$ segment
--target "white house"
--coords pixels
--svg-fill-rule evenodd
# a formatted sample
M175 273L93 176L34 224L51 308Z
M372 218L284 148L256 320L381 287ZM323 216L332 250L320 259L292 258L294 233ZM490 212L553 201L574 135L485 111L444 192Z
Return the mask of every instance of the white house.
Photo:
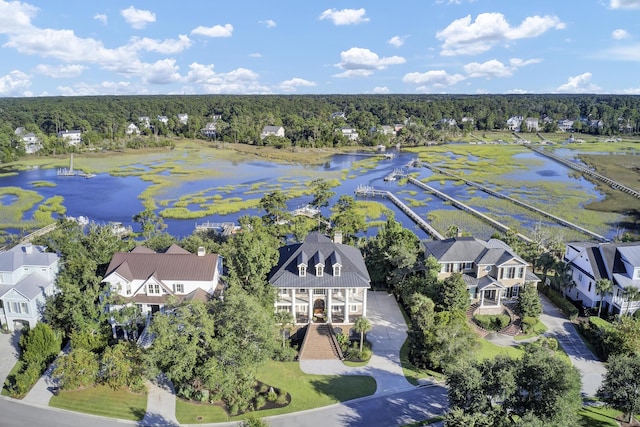
M471 237L460 237L428 242L425 245L425 253L435 257L441 267L437 279L444 279L455 273L461 273L469 291L471 300L478 302L480 307L496 307L501 305L503 301L516 299L525 283L538 283L540 279L530 271L528 263L520 257L503 241L496 239L484 241Z
M21 244L7 251L0 252L0 322L10 330L14 330L16 324L27 324L32 328L40 319L46 297L53 295L56 289L55 280L58 270L59 257L55 254L47 252L45 247L28 244Z
M264 139L268 136L284 137L285 135L285 131L284 127L280 126L265 126L262 131L260 135L260 139Z
M584 307L593 308L597 307L600 303L601 296L596 293L595 283L600 279L607 279L612 282L613 288L611 292L603 296L603 311L610 313L633 313L640 308L640 302L627 299L627 290L633 288L640 290L640 242L617 243L571 242L566 244L565 252L563 260L570 267L572 280L575 286L567 291L569 297L580 301Z
M388 125L384 125L380 128L379 132L385 135L390 135L395 136L396 134L395 128L392 126Z
M184 113L180 113L182 114L177 114L178 121L182 124L185 125L188 123L188 114Z
M82 130L72 130L70 131L66 130L58 132L57 136L63 139L70 145L75 147L82 142Z
M135 134L136 135L140 135L140 131L138 127L138 126L133 123L130 123L126 129L125 132L127 135L131 135Z
M341 134L345 137L351 141L358 141L359 139L359 135L356 129L355 129L351 127L344 127L340 129Z
M26 154L32 154L38 151L42 148L42 144L39 138L33 133L22 134L22 139L25 149Z
M152 313L163 310L170 296L177 301L196 298L201 299L209 298L222 291L220 280L222 272L222 257L216 254L206 254L204 249L200 248L197 254L193 254L174 244L162 254L140 245L129 252L119 252L114 254L102 282L109 283L112 294L120 301L110 309L115 310L123 306L136 305L142 314Z
M202 135L209 138L212 138L216 136L217 132L216 122L208 122L205 126L201 131Z
M519 130L521 125L523 121L524 120L522 116L511 116L507 121L507 128L510 130L515 131Z
M151 122L149 117L147 116L139 116L138 118L138 122L143 126L146 128L150 128L151 126Z
M528 131L538 131L539 129L539 122L538 118L530 117L529 117L524 121L524 125Z
M334 323L353 323L357 317L366 317L367 291L370 287L370 278L360 250L354 247L340 243L339 237L334 241L327 237L316 232L308 235L303 243L291 244L280 248L279 262L269 275L269 281L277 290L275 305L275 311L288 311L292 313L297 324L310 323L314 321Z
M568 132L572 130L573 128L574 122L573 120L565 119L560 119L562 120L558 120L557 124L560 131Z
M157 120L165 125L167 125L169 121L168 117L166 116L158 115L157 118Z

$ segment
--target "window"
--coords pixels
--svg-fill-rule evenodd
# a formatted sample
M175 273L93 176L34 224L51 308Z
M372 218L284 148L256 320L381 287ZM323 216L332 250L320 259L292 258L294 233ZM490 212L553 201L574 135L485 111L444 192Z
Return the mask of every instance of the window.
M581 282L582 282L583 278L582 273L579 273L578 276L578 281Z
M29 313L28 304L25 302L21 302L20 305L20 313L27 314Z
M299 273L299 277L306 277L306 265L299 265L298 267Z
M127 295L131 295L132 291L131 286L129 283L126 287L126 293Z
M349 311L353 313L358 312L358 305L355 305L351 304L349 309L351 310Z
M340 276L341 274L341 265L339 264L334 264L333 267L333 275L336 276Z
M316 268L316 276L321 277L323 276L323 265L321 264L319 264L315 266Z
M175 294L176 293L184 293L184 284L178 283L177 283L173 285Z
M508 279L512 279L515 278L515 272L516 268L514 267L510 267L506 269L506 276Z
M517 278L523 278L524 274L524 269L523 267L519 267L517 271Z
M473 263L471 262L466 262L468 263L464 263L464 269L467 270L471 270L473 267Z
M280 290L280 294L284 296L288 296L289 292L289 290L285 288L281 288Z
M153 283L148 285L148 294L160 294L160 289L159 284L155 284Z
M313 294L316 295L325 295L326 291L325 289L313 289Z
M302 294L303 294L307 293L307 289L303 288L299 288L301 289L298 289L298 292Z

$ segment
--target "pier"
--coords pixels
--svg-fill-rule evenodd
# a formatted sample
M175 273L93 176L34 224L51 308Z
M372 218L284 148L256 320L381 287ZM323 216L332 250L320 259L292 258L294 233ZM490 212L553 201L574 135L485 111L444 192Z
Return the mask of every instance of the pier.
M486 193L495 197L507 200L515 204L531 211L537 213L562 225L578 231L603 242L609 241L607 238L561 218L514 198L493 190L481 184L468 180L464 178L437 168L427 163L423 162L420 165L440 174L445 175L463 182L468 185L478 189Z
M512 231L509 227L492 218L447 195L410 176L408 179L409 182L433 194L439 198L450 203L457 208L470 213L484 220L502 232ZM520 233L516 233L518 238L528 243L534 243L531 239Z
M217 232L223 236L229 236L234 233L235 229L235 223L231 222L215 223L207 221L198 225L197 222L195 226L196 231L207 231L212 230Z
M392 201L396 206L414 221L417 225L434 238L440 240L444 240L444 237L425 220L416 213L408 206L389 191L383 190L378 190L370 186L358 186L355 191L356 196L367 197L385 197Z
M27 235L23 238L21 239L20 243L29 243L35 238L43 235L49 233L49 232L54 230L57 226L57 222L54 222L31 233Z
M611 188L622 191L635 197L640 199L640 192L603 175L597 173L589 168L571 161L541 148L531 146L527 145L527 148L543 156L547 157L597 180L609 185Z

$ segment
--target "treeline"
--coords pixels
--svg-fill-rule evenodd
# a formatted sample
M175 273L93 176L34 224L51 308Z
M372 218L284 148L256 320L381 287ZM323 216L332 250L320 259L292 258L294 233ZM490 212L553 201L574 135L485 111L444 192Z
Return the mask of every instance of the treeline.
M125 96L6 98L0 99L0 140L1 160L5 161L21 154L21 141L13 134L19 126L37 135L43 143L40 155L64 149L64 145L55 147L58 131L75 129L83 131L83 145L105 147L127 139L127 126L132 123L138 126L143 136L204 138L201 130L210 122L216 121L216 139L250 144L267 143L298 146L335 146L349 143L349 139L336 130L342 127L351 127L357 130L362 144L388 144L392 138L400 138L400 144L443 140L473 130L483 131L505 129L507 119L512 116L540 118L543 131L556 131L558 119L575 120L575 131L610 135L640 132L640 97L615 95L350 95L242 96L197 96ZM260 131L268 125L285 127L286 138L260 140ZM384 125L402 124L406 127L397 137L372 131ZM456 126L440 126L441 119L455 119ZM586 120L600 120L602 125L595 127L586 125ZM183 124L176 115L186 113L190 118ZM140 117L149 117L149 127L140 122ZM157 116L167 116L168 122L159 121ZM334 115L338 111L345 115Z

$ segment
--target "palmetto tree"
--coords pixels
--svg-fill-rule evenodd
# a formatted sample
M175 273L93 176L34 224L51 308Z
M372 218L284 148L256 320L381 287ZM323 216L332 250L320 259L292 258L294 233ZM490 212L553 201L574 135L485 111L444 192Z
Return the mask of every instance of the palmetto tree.
M362 352L363 344L364 334L371 330L372 326L369 320L363 317L359 317L356 321L354 325L354 330L359 333L360 333L360 352Z
M628 314L629 312L629 308L631 301L635 301L640 300L640 291L639 289L632 286L628 286L623 289L623 297L626 301L627 303L626 312L621 314Z
M561 289L565 298L566 296L567 290L576 285L573 279L572 271L568 263L562 261L558 261L554 266L555 274L554 282L555 286Z
M604 297L611 292L613 287L612 283L609 279L603 278L596 281L595 286L596 294L600 296L600 302L598 310L598 317L600 317Z

